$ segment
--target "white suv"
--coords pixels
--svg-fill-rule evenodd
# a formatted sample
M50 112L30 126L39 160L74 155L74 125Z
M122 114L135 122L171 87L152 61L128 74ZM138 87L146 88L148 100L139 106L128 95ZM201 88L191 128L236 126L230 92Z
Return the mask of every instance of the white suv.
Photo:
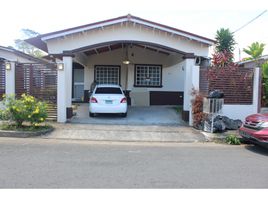
M121 87L119 85L105 84L100 84L102 85L97 85L93 91L89 101L89 115L90 117L94 117L97 113L116 113L120 114L124 117L128 116L127 115L127 99L123 92Z

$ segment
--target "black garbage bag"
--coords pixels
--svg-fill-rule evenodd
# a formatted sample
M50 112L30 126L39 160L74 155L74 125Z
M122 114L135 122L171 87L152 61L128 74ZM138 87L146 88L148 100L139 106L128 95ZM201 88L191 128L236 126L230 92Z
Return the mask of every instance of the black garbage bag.
M224 97L224 93L219 90L213 90L215 91L211 91L208 96L208 98L223 98Z

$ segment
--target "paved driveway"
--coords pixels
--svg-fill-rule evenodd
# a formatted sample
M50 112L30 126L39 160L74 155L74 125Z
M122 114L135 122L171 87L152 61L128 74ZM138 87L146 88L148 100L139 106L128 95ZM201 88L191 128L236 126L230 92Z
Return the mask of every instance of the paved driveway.
M161 106L139 107L128 107L128 116L125 118L120 117L122 116L111 114L103 114L93 118L89 116L88 104L79 104L77 111L76 110L77 115L71 119L71 123L97 124L101 124L120 125L184 125L188 125L181 118L181 114L176 111L174 106Z

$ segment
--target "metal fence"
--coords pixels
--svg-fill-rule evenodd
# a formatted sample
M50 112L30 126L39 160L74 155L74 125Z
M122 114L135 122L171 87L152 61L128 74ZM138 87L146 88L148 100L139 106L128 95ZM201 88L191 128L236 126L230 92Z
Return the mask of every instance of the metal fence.
M0 59L0 100L2 100L2 96L5 92L5 68L4 61L1 61Z
M55 120L57 119L57 69L55 64L16 64L15 77L15 92L17 96L21 96L23 93L31 95L40 100L48 102L48 115L49 115L48 119Z

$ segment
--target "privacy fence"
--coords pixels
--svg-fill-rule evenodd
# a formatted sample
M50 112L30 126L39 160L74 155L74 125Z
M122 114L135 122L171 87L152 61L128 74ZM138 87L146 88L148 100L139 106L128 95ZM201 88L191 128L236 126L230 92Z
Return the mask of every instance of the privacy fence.
M2 96L5 92L5 68L4 61L1 61L0 59L0 101L2 98Z
M209 81L208 78L208 69L206 68L200 68L200 80L199 78L200 84L200 89L199 87L200 92L201 92L206 95L211 91L216 90L220 90L224 92L224 103L227 104L236 104L243 105L252 104L253 102L253 69L245 68L242 67L237 70L231 73L224 73L220 76Z
M49 115L48 119L55 120L57 119L57 69L55 64L16 64L15 75L15 92L18 97L24 93L31 95L35 97L40 100L48 102L48 115Z

